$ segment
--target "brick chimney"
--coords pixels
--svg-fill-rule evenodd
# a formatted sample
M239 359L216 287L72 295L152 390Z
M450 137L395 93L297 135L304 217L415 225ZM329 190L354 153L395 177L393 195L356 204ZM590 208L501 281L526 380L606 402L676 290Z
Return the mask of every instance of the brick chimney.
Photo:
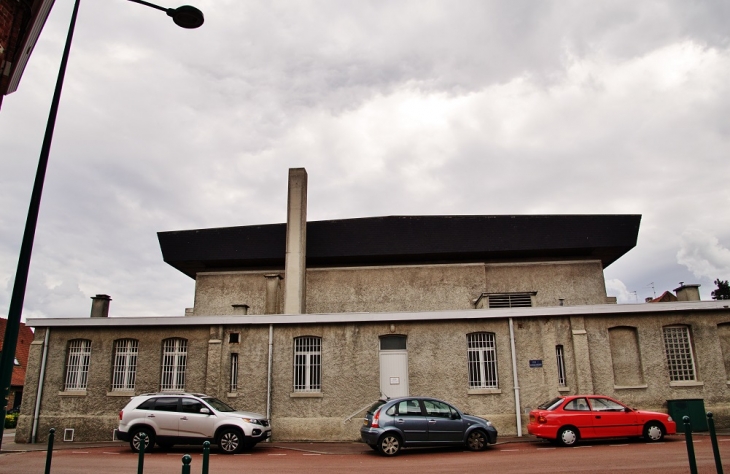
M102 294L98 294L92 298L91 318L100 317L108 317L110 303L111 299L109 295Z

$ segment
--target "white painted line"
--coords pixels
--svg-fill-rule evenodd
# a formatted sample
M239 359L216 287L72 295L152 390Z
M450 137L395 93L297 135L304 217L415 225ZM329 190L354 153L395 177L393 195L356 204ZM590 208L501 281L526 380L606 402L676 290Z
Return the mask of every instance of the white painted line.
M101 452L104 454L114 455L118 455L121 453L111 452Z
M720 439L722 440L718 440L721 442L730 441L730 439Z
M305 453L302 455L307 456L319 456L322 454L316 453Z
M557 448L553 447L548 447L550 448L537 448L537 450L554 450Z
M575 446L572 448L577 449L587 448L591 448L594 446Z
M499 451L506 452L511 452L520 451L517 449L502 449Z
M242 454L236 454L233 456L251 456L251 454L249 453L246 453Z
M614 444L612 445L608 445L614 447L619 447L628 446L628 444Z
M72 454L87 454L90 452L76 451L72 451Z
M268 454L268 456L285 456L288 454Z

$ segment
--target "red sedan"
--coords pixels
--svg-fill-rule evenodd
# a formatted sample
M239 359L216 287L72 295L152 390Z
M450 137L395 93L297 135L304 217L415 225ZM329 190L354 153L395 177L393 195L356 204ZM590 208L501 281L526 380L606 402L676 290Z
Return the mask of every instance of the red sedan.
M564 446L573 446L580 439L610 438L619 437L644 437L647 441L654 442L662 440L665 434L676 434L676 425L670 416L664 413L635 410L609 397L597 395L574 395L555 398L530 412L530 421L527 427L529 434L556 442Z

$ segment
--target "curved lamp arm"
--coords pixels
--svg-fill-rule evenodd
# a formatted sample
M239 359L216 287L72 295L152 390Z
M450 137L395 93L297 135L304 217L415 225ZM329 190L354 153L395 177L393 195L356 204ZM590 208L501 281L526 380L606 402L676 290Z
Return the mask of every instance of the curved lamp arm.
M141 0L127 0L131 2L140 4L166 12L167 15L170 16L177 25L183 28L190 29L194 29L200 27L204 22L204 14L198 9L188 5L181 6L177 8L167 8Z

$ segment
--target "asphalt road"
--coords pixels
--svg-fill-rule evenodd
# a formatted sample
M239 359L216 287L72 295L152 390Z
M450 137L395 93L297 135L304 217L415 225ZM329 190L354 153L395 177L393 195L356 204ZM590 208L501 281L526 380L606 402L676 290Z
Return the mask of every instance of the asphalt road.
M686 444L682 436L674 436L661 443L649 444L642 441L614 440L581 444L574 448L556 448L546 443L516 442L491 446L484 452L475 453L457 449L419 449L405 450L396 457L386 458L377 454L361 443L276 443L259 445L252 452L231 456L211 453L209 473L213 474L236 473L361 473L416 472L420 474L443 473L499 472L522 473L569 473L588 472L657 473L668 474L689 472ZM117 443L103 447L73 448L54 451L51 472L57 474L137 473L139 457L126 446ZM202 465L201 448L185 447L145 455L143 472L156 474L181 472L183 455L189 452L192 456L191 473L200 473ZM44 451L4 452L0 454L0 474L22 474L44 471L46 456ZM699 473L715 473L715 463L710 440L708 436L696 436L694 445ZM724 469L730 473L730 436L721 436L719 440L720 452L725 460Z

